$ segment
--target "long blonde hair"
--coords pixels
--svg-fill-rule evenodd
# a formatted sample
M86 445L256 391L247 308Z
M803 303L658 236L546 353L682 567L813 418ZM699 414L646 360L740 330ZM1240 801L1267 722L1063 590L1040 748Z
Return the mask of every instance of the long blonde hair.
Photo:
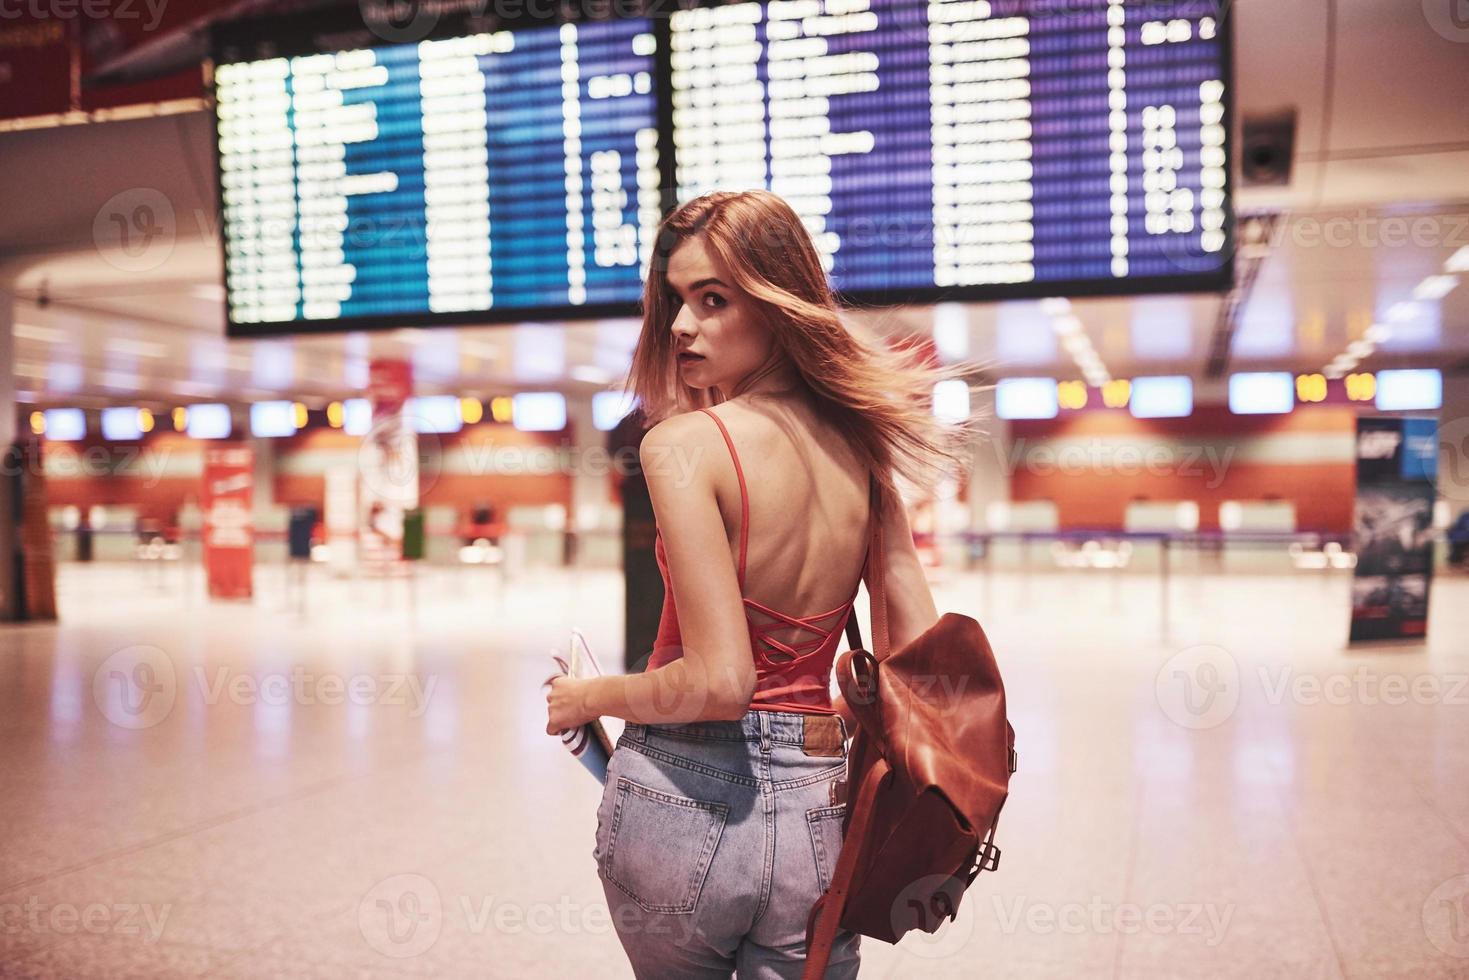
M931 409L935 383L972 374L978 365L970 362L942 366L932 361L920 341L891 345L869 342L853 334L839 316L837 304L814 243L799 216L782 197L764 190L708 193L677 207L664 218L657 233L643 295L643 326L625 389L638 399L647 425L724 400L712 389L699 390L684 384L678 375L672 325L681 304L667 280L669 257L680 243L699 235L730 272L736 286L749 296L774 338L773 358L746 379L745 386L785 357L811 392L819 414L842 433L891 498L898 473L919 488L930 488L955 465L966 467L972 417L957 423L938 420Z

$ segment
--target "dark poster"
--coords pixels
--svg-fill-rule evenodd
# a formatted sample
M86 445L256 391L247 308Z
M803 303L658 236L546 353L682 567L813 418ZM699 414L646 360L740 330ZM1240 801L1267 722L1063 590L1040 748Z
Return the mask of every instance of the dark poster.
M1433 559L1433 510L1436 497L1437 420L1425 418L1359 418L1357 424L1357 493L1354 517L1354 538L1357 560L1353 584L1350 641L1360 641L1423 637L1426 633L1428 599Z

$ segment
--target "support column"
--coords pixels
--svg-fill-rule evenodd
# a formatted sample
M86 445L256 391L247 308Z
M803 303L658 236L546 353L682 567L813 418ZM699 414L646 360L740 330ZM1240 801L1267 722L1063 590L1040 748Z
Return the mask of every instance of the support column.
M1453 373L1445 372L1443 376L1443 397L1439 420L1439 453L1437 483L1440 498L1447 503L1450 513L1450 523L1469 506L1469 370Z
M15 518L18 502L15 495L19 488L18 481L7 466L0 470L0 622L15 621L19 615L16 591L14 554L18 531ZM0 290L0 453L8 460L8 452L17 434L17 414L15 380L15 350L13 329L14 299L8 291Z
M8 445L16 435L18 419L14 370L15 360L15 351L13 327L14 311L14 297L7 291L0 289L0 367L0 420L0 441Z
M590 394L585 393L566 395L568 420L573 442L571 482L571 503L567 526L568 532L576 535L576 564L584 564L600 556L609 564L617 562L619 556L617 544L607 533L617 526L608 520L613 475L606 434L595 427Z
M997 416L994 388L975 393L972 410L982 421L978 424L984 431L976 435L974 450L974 463L969 482L970 526L974 531L996 530L990 527L987 520L987 510L992 503L1008 503L1011 499L1011 445L1010 422Z
M371 402L372 423L359 454L359 560L368 568L381 573L401 561L405 512L419 507L419 462L417 432L413 421L405 411L413 390L413 366L410 360L379 358L370 361L368 395Z

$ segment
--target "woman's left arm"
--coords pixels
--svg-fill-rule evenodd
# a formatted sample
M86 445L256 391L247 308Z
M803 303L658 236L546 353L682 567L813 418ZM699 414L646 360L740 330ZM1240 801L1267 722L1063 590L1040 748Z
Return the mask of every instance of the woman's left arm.
M738 485L727 450L712 421L695 412L662 421L647 433L640 448L640 458L663 541L684 645L681 657L659 668L636 673L577 680L557 679L550 694L551 718L546 731L553 732L605 715L646 724L739 719L749 707L756 680L747 622L719 500L722 491L738 503Z

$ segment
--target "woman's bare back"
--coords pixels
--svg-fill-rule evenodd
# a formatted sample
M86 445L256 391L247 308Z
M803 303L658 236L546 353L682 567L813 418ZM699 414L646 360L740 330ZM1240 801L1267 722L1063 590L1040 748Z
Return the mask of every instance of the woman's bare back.
M815 414L809 404L799 399L765 397L758 400L739 399L713 408L728 430L740 461L749 498L749 523L744 596L794 617L811 617L840 607L852 594L860 577L868 539L869 485L867 471L840 432ZM738 559L741 514L739 484L731 459L714 462L716 490L729 541L732 562ZM770 631L774 638L787 642L812 639L809 631L786 627ZM817 625L832 629L839 620L833 616ZM757 621L768 618L752 610Z

